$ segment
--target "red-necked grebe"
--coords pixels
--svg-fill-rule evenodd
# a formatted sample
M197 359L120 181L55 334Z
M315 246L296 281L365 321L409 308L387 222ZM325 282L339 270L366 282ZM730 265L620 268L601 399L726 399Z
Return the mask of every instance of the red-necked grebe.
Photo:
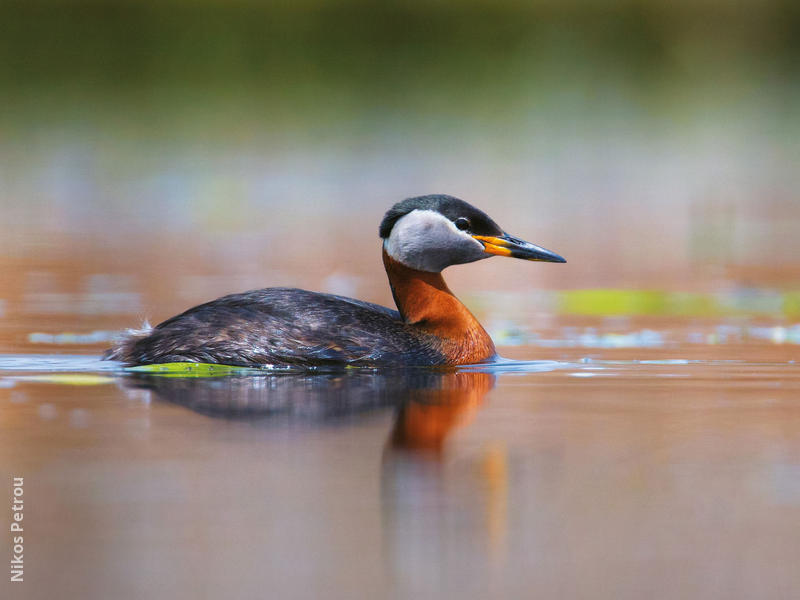
M394 205L383 218L378 231L383 243L383 261L398 311L351 298L290 288L269 288L225 296L190 309L148 330L127 333L105 356L132 365L180 362L197 362L244 366L319 366L323 365L382 366L428 366L473 364L495 357L495 347L490 337L470 311L449 290L440 272L450 265L469 263L496 255L536 261L566 263L560 255L506 234L489 216L464 201L447 195L431 195L407 199Z

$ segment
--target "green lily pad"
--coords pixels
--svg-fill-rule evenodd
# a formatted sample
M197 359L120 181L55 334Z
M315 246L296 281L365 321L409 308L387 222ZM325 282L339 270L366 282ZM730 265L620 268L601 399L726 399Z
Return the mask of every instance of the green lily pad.
M216 377L258 371L252 368L208 363L180 362L174 362L130 367L125 370L129 371L163 376L182 377Z

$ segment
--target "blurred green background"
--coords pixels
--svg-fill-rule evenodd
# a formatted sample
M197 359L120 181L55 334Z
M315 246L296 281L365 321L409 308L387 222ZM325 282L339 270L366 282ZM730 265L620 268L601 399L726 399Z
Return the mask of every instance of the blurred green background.
M246 135L254 132L244 124L254 121L265 129L278 120L287 129L312 124L329 132L347 130L349 120L364 124L394 119L419 125L429 119L442 128L463 126L465 120L501 125L525 114L553 113L581 117L575 128L599 111L608 117L670 118L681 115L685 120L710 112L764 111L775 134L782 118L793 116L797 95L800 12L796 2L776 0L674 2L512 1L369 2L300 0L295 2L179 1L104 2L5 0L2 5L0 80L4 87L5 126L29 125L32 117L110 119L119 125L146 118L155 130L167 125L171 134L190 124L211 135L217 127L234 127Z
M769 314L792 317L800 282L800 174L800 7L790 0L673 2L519 1L370 2L302 0L293 2L215 1L101 2L4 0L0 6L0 251L9 280L6 309L29 304L31 294L95 292L99 275L105 292L139 293L129 312L158 305L158 316L219 293L263 285L291 285L351 294L390 304L378 257L376 223L393 201L434 191L458 195L484 209L512 233L561 252L570 262L559 269L497 260L452 270L453 287L464 292L605 289L741 295L771 302ZM634 297L613 294L600 295L609 314L650 312ZM564 310L595 314L596 297L579 294L560 303ZM706 315L738 301L701 298L688 302ZM687 306L687 302L663 297L655 304Z

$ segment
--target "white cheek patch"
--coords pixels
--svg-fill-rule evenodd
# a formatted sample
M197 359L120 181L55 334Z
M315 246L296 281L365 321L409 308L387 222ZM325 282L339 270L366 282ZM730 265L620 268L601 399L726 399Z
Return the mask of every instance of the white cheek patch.
M417 209L400 218L394 225L390 235L384 242L385 249L392 258L414 269L431 272L439 272L448 266L476 261L491 256L484 253L482 244L463 231L458 230L451 221L439 213L434 211Z

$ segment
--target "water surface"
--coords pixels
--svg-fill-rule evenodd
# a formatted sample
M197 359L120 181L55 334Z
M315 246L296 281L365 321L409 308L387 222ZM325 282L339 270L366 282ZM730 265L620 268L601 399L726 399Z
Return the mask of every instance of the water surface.
M584 357L569 361L514 363L441 372L423 369L178 378L127 373L87 356L0 356L0 453L9 476L24 476L27 522L24 597L217 597L228 592L233 580L239 595L282 597L429 597L454 594L475 598L499 595L602 598L676 597L789 598L800 583L794 563L800 532L800 372L791 351L765 362L733 360L611 360Z

